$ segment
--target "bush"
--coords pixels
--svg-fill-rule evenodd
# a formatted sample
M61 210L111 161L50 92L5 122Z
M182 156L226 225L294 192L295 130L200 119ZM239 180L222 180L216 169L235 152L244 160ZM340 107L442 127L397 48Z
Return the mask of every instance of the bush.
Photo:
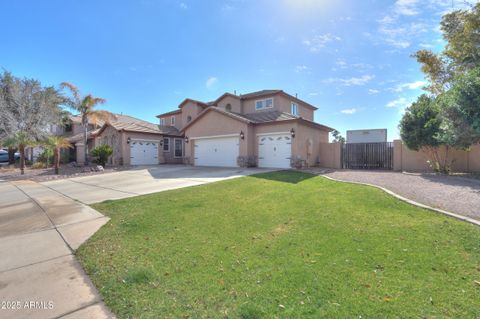
M109 156L113 155L113 150L109 145L103 144L105 145L100 145L96 147L92 150L91 155L94 159L94 162L104 167L107 161Z
M41 169L46 168L46 164L42 162L38 161L39 162L36 162L31 165L31 169Z
M49 164L49 165L53 165L54 161L54 155L52 150L50 149L44 149L42 153L38 155L37 160L37 162L39 162L46 165Z

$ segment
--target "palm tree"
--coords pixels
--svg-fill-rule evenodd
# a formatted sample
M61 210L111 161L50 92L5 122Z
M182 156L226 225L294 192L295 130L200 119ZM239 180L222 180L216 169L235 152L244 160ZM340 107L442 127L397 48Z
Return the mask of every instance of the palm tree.
M13 135L9 137L4 140L3 145L9 147L18 148L20 155L20 165L21 175L24 175L25 161L25 147L29 146L33 146L36 144L34 140L30 139L28 135L26 133L22 132L18 132Z
M64 149L72 148L73 146L72 145L67 138L60 136L54 136L56 135L48 137L48 138L45 144L47 148L52 150L54 154L54 164L55 174L59 175L59 170L61 154L61 150Z
M70 90L72 94L72 99L70 99L69 104L71 108L80 113L82 125L84 129L83 135L85 163L85 165L88 165L88 148L87 144L88 140L88 123L92 122L95 126L99 120L105 122L111 120L115 120L116 116L108 111L95 109L96 105L103 104L107 101L103 98L95 97L90 94L85 96L81 96L80 92L76 86L68 82L64 82L60 84L62 88L66 88Z

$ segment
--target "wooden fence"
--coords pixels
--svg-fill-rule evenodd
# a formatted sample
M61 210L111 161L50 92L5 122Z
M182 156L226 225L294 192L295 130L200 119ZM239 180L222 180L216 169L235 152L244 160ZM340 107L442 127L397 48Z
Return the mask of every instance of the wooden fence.
M383 142L381 143L348 143L343 145L341 155L342 168L355 169L378 169L393 170L393 156L394 146L392 142Z

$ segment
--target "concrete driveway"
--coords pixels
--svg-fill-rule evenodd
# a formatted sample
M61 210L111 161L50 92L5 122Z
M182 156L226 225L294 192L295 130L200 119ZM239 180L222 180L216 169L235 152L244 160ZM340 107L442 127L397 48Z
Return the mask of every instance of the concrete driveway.
M196 167L180 165L163 165L161 166L140 167L129 170L111 173L44 182L40 184L67 196L86 204L90 204L107 200L124 198L191 186L199 185L222 180L255 174L270 171L269 169L249 168L228 168Z
M0 182L0 303L0 318L53 318L74 319L87 318L96 319L111 318L112 315L103 303L97 290L74 257L75 250L101 227L108 222L108 218L86 205L110 199L117 199L184 187L198 185L268 171L263 169L199 168L177 165L169 166L142 167L126 171L40 183L36 183L32 181Z

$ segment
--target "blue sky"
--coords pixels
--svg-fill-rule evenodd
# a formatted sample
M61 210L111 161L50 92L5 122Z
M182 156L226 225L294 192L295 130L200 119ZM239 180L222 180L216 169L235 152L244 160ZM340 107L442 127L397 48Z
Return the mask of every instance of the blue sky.
M442 14L454 8L462 8L463 0L404 0L390 1L362 0L226 0L222 1L190 0L134 0L115 1L71 0L29 1L3 1L0 27L3 31L0 52L0 66L19 76L38 78L44 85L57 85L64 80L76 84L83 92L106 98L109 102L102 108L156 122L155 115L174 109L186 97L209 101L228 91L242 93L263 89L282 89L320 108L315 115L316 121L340 130L368 128L387 128L390 140L398 137L398 123L404 108L420 94L424 79L417 62L409 56L418 49L428 48L438 52L444 45L438 27Z

